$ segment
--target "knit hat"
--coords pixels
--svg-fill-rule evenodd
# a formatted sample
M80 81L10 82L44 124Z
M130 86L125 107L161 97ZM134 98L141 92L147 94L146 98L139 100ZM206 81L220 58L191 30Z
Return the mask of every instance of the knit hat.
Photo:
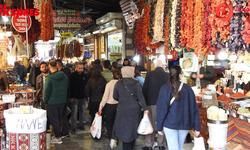
M128 67L124 67L121 69L122 77L125 78L134 78L134 72L135 68L134 67L126 66Z

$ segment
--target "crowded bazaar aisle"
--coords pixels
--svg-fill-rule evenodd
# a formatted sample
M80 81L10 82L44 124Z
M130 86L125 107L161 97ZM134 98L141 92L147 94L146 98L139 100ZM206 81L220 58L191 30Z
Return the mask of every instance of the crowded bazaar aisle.
M78 130L77 130L76 134L70 134L70 136L71 137L62 139L63 143L61 144L51 145L51 149L49 150L111 150L110 146L109 145L107 136L106 138L106 133L105 131L103 135L102 133L102 138L98 141L93 140L90 133L90 129L91 123L89 122L85 124L86 131ZM135 150L141 150L145 143L144 137L140 135L139 139L136 140L135 146ZM193 144L184 144L184 149L182 150L192 150L193 146ZM122 143L120 142L115 150L122 150ZM90 120L91 117L86 113L85 116L86 114L89 120ZM154 150L158 150L157 146Z

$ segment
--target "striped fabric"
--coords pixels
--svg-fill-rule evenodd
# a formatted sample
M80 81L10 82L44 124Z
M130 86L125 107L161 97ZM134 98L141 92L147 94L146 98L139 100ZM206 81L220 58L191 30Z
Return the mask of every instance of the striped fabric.
M207 141L209 137L209 135L207 123L207 109L203 108L199 108L200 118L201 129L200 134L203 138L205 143L207 143Z
M227 141L229 142L233 141L234 142L239 143L246 147L250 149L250 124L247 122L238 118L235 118L231 116L230 115L229 120L228 133L227 137Z

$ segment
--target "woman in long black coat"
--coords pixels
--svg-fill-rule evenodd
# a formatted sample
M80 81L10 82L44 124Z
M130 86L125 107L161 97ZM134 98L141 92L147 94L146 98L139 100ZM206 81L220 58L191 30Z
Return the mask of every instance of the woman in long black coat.
M141 90L140 83L137 81L133 79L134 75L134 67L125 67L121 70L123 78L123 79L117 82L114 89L113 98L119 102L114 126L113 131L113 139L118 139L122 141L123 143L123 150L132 150L134 146L135 141L138 137L139 136L137 132L138 127L142 117L142 113L141 110L143 107L144 113L145 114L149 113L148 112L145 100ZM138 101L131 95L132 92L136 98L137 97ZM129 90L129 91L124 87L126 86Z

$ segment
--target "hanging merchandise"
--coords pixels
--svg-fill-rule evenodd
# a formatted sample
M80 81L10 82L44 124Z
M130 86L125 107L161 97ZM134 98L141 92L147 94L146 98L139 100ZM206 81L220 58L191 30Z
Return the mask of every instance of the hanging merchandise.
M185 51L183 54L183 58L181 62L180 61L181 65L179 66L182 66L183 71L196 72L198 71L198 59L197 55L193 52L195 50L191 49L189 53L186 48Z
M174 49L175 50L171 50L168 55L172 55L174 57L172 59L168 59L168 61L175 61L179 58L178 57L179 52ZM167 54L166 57L167 59Z
M153 27L154 29L155 18L155 14L156 8L157 0L152 0L151 3L150 18L150 23L149 21L150 24L148 33L151 39L152 39L154 35L154 31Z
M169 35L169 14L166 15L165 24L164 30L165 34L165 38L164 36L165 40L164 44L165 50L164 48L165 54L166 59L167 57L167 56L169 53L169 43L168 39Z
M202 41L202 33L203 17L203 1L197 0L196 3L194 10L194 34L193 45L192 47L196 52L204 50L203 48Z
M181 30L180 26L181 22L181 16L182 6L181 8L182 4L182 0L177 0L176 14L175 33L175 43L176 43L174 48L180 48L182 47L181 44L180 40L181 36Z
M31 27L28 31L28 44L31 44L39 40L39 37L41 32L40 28L40 24L35 18L35 16L31 16L32 23ZM26 0L26 8L29 9L33 9L34 7L33 0ZM23 3L24 5L23 0L19 0L21 1L18 1L18 8L24 8ZM26 41L26 33L19 33L21 36L23 41Z
M27 52L26 49L27 48L22 41L21 37L18 35L13 35L14 40L14 44L11 50L11 51L10 55L13 56L17 56L26 55Z
M211 6L212 0L204 0L203 4L204 6L203 5L204 10L203 13L203 17L202 21L203 19L202 32L202 42L201 42L204 47L204 51L199 53L206 54L204 53L209 53L209 51L215 52L216 51L215 46L212 46L212 29L211 25L209 21L209 17L211 13L212 10L211 9L207 9L207 8L211 8Z
M74 56L76 57L80 57L82 53L81 50L81 45L79 41L77 40L75 40L74 49L75 49Z
M242 36L242 38L245 42L246 44L247 42L246 46L248 49L249 52L249 48L250 44L249 46L250 42L250 16L248 15L245 19L245 21L243 18L244 22L244 27L245 27L243 31L241 32ZM249 0L246 2L248 7L249 5L250 7L250 0Z
M217 45L217 47L221 48L226 45L225 44L230 38L230 22L229 22L231 18L226 14L225 13L229 11L225 11L225 8L220 4L228 5L232 4L230 0L216 0L212 1L212 2L212 15L210 15L209 20L212 27L212 45ZM222 16L227 19L225 20L219 19L218 16ZM228 6L224 6L226 7ZM229 12L230 14L230 11Z
M153 29L154 33L153 40L155 42L164 41L163 36L163 21L164 17L163 16L164 12L165 0L158 0L157 3L155 13L154 25Z
M43 1L41 11L41 40L45 41L49 41L54 35L53 18L53 11L52 7L51 2L50 0L46 1Z
M34 8L37 9L41 10L42 6L43 0L34 0L33 5L34 3ZM40 23L41 21L41 13L38 14L40 15L35 16L35 19L39 21Z
M195 2L194 0L182 0L182 9L181 26L181 40L182 46L185 46L189 51L193 44L194 30L194 13L193 15Z
M63 40L64 39L60 39L56 45L57 54L57 58L60 58L58 57L62 58L60 57L61 55L62 48Z
M176 12L178 0L174 0L172 3L172 9L171 16L171 20L170 35L170 39L172 47L175 47L176 45L175 37L176 31Z

